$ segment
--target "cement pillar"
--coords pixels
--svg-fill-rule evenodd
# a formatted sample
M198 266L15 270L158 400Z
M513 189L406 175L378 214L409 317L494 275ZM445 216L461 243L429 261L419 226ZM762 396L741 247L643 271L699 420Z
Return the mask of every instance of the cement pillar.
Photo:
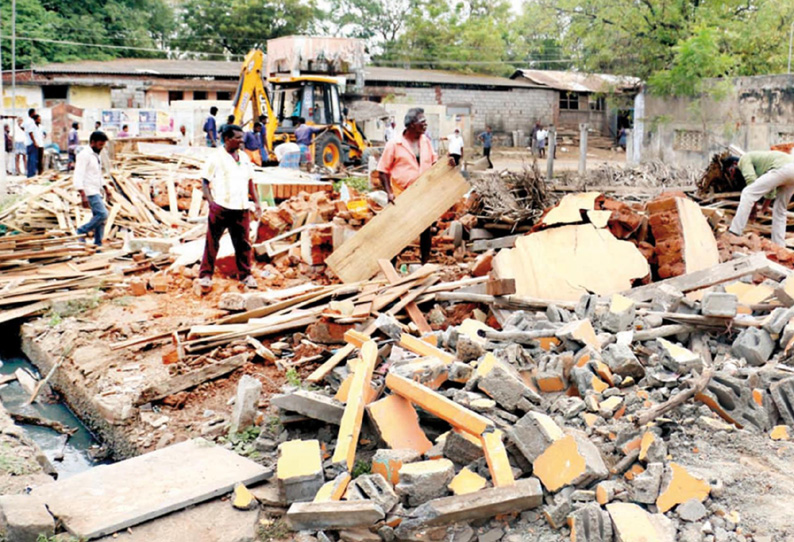
M580 139L579 146L580 154L579 158L578 171L579 175L584 175L586 172L586 162L588 142L588 131L589 125L586 123L580 123L579 127L580 129Z
M637 161L635 160L634 151L634 143L633 130L626 129L626 165L636 165Z
M553 168L554 156L556 148L556 127L552 127L548 130L548 134L547 138L548 142L547 155L547 171L546 178L547 182L551 182L553 179Z

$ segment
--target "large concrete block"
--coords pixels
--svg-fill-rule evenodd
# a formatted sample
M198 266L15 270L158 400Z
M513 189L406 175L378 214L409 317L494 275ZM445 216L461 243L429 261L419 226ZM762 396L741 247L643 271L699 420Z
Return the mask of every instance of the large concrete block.
M0 533L4 533L4 540L19 542L36 542L40 534L48 537L53 535L55 526L53 518L48 511L43 501L29 495L2 495L0 499Z
M612 523L609 514L598 505L593 503L580 508L569 515L568 520L568 524L571 530L570 538L572 542L611 542L613 539L613 534Z
M533 463L533 472L541 481L546 489L551 492L555 492L565 486L572 485L576 486L589 484L607 477L609 472L597 447L589 440L585 434L578 431L571 431L568 435L553 442Z
M775 383L770 386L770 395L782 418L789 427L794 427L794 377L792 377Z
M762 365L768 361L774 350L775 346L775 342L767 331L758 328L748 327L739 334L732 345L732 352L734 356L745 359L747 363L754 366L758 366Z
M279 456L277 464L277 478L280 492L285 502L289 503L311 501L324 484L324 476L322 464L320 445L318 440L293 440L282 443L279 447Z
M770 424L769 415L765 409L753 400L752 391L747 383L722 373L715 373L707 385L706 389L696 395L695 398L707 405L722 418L740 428L747 427L762 431L768 430Z
M439 459L406 464L399 471L399 483L395 488L398 494L405 497L408 505L414 507L436 498L446 495L448 491L447 487L454 477L454 464L447 459Z
M242 376L238 384L234 408L232 413L230 430L234 433L242 431L246 429L255 423L258 405L262 387L262 383L257 379L246 374Z
M548 415L537 412L529 412L507 431L508 438L518 449L528 461L533 462L554 442L564 437L562 429Z
M736 317L738 305L738 297L734 294L722 292L711 292L705 293L701 301L701 313L706 316L731 318Z

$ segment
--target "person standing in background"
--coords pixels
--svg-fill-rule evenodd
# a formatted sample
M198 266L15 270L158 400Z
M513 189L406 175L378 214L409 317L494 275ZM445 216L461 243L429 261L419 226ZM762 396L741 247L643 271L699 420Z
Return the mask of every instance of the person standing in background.
M14 143L9 124L4 124L4 140L5 158L6 158L4 166L8 174L14 174Z
M217 147L218 137L218 131L215 116L219 109L215 106L211 106L209 115L203 126L203 130L206 135L206 143L208 147Z
M104 185L104 178L100 155L108 139L102 131L96 131L91 134L89 141L89 146L85 147L76 157L75 169L73 176L73 187L79 191L83 208L90 208L92 212L92 217L90 221L77 229L77 234L84 235L92 231L94 239L94 244L98 247L102 246L104 228L108 213L103 199ZM110 199L108 194L108 203Z
M181 146L192 146L192 142L189 137L186 133L186 127L182 124L179 129L179 133L177 136L177 144Z
M16 128L14 131L15 168L16 175L22 175L26 173L27 156L26 145L26 135L23 126L23 119L20 117L16 117Z
M73 170L75 165L76 155L76 149L79 145L79 123L73 122L67 138L68 166L67 166L69 170Z
M26 172L28 178L35 176L38 170L38 156L39 158L38 147L41 145L42 141L36 139L36 125L35 120L36 112L34 108L28 109L28 118L24 120L23 127L26 139L25 140L27 160L26 161Z
M455 165L459 165L463 157L464 142L459 128L455 128L454 132L448 138L448 152L455 162Z
M493 165L490 158L492 142L493 135L491 126L486 126L486 131L479 134L478 138L483 144L483 156L487 158L488 164L488 169L493 169Z
M384 134L384 142L388 142L394 138L395 132L395 128L396 124L392 121L389 121L385 129Z
M124 124L126 125L123 125L121 130L117 134L117 138L126 138L130 137L130 134L128 130L128 125Z
M44 142L46 137L46 133L41 126L41 116L37 113L34 118L36 139L38 143L37 152L37 170L38 174L42 174L44 169Z

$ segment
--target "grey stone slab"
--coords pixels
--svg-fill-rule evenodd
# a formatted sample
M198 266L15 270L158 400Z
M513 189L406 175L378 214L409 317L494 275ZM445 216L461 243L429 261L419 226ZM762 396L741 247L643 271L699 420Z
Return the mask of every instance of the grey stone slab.
M228 501L215 500L210 502L200 504L153 520L137 526L129 531L123 531L100 539L99 542L143 542L166 541L237 542L254 542L259 510L242 511L234 509Z
M340 425L344 410L344 405L336 400L321 394L309 391L301 390L293 393L282 395L276 395L271 398L271 404L283 410L291 412L295 412L304 416L336 425Z
M272 474L268 469L236 454L202 439L194 439L111 465L98 466L69 478L34 488L32 494L41 499L56 518L61 520L70 533L88 540L104 536L230 492L237 482L249 484L263 480Z

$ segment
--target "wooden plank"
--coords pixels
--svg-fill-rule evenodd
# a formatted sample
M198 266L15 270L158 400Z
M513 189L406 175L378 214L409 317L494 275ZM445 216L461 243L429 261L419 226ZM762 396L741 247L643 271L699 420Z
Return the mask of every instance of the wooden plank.
M765 271L771 267L772 262L768 260L765 254L758 253L724 263L705 269L624 291L621 294L636 301L651 301L661 285L670 285L683 293L708 287L717 284L737 279L750 274Z
M336 353L307 377L305 380L310 383L318 383L340 363L353 353L356 348L353 344L348 344L338 349ZM362 333L369 336L378 328L373 321L362 330Z
M248 360L248 354L239 354L227 359L209 364L197 370L172 377L166 381L151 386L142 392L135 404L137 406L145 403L162 399L168 396L191 388L208 381L227 374L243 366Z
M431 333L432 329L419 308L416 303L412 300L405 305L406 312L422 334ZM399 281L400 277L389 260L381 259L378 262L379 267L388 281L393 284Z
M105 225L104 232L104 237L107 238L121 209L121 202L115 201L112 207Z
M45 311L50 307L50 302L45 301L38 302L11 310L5 310L0 313L0 324L21 318L25 318Z
M431 169L426 172L395 200L395 204L388 206L371 220L339 248L326 260L326 264L345 282L354 282L371 278L378 270L377 259L391 259L436 221L436 219L458 201L469 189L469 185L456 168L452 167L444 160L440 160Z
M188 213L188 219L194 219L199 216L203 199L203 195L201 190L194 188L191 195L191 200L190 207Z

